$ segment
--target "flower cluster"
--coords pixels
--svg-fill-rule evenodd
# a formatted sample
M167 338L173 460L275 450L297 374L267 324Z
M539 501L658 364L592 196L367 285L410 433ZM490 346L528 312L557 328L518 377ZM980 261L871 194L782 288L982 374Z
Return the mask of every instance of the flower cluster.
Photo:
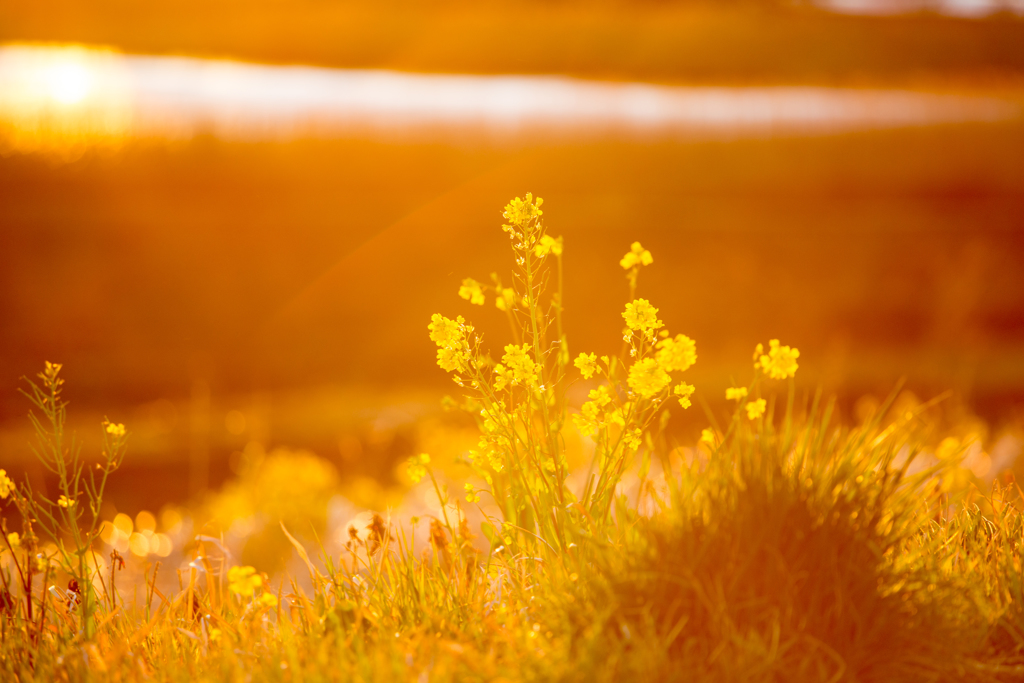
M748 391L746 387L731 387L726 389L726 395L725 393L726 400L733 400L740 401L748 395Z
M628 270L642 265L649 265L654 261L651 252L643 248L639 241L631 244L631 248L620 261L621 268Z
M73 507L76 503L76 501L64 495L61 495L58 500L57 503L59 507L66 509Z
M657 319L658 309L651 305L649 301L641 298L627 304L622 316L630 330L637 332L646 333L656 330L664 326L663 322Z
M419 483L427 474L427 470L426 466L430 463L431 459L428 453L421 453L420 455L411 457L407 462L406 471L410 479L415 483Z
M15 488L15 484L8 476L4 469L0 469L0 499L6 499Z
M482 306L485 302L485 298L481 284L471 278L465 278L463 281L458 293L461 298L468 300L473 304Z
M596 354L592 353L588 354L581 352L574 362L575 367L579 370L584 379L590 379L598 370Z
M695 341L686 336L679 333L675 338L664 338L656 344L658 351L656 355L658 363L666 372L685 371L695 364L697 358Z
M472 328L466 325L464 319L459 315L454 321L438 314L433 314L432 321L428 326L431 340L439 347L437 353L437 364L447 372L464 369L469 360L470 350L466 337Z
M501 376L503 383L530 387L536 384L538 376L536 362L530 357L529 353L531 346L527 344L523 345L510 344L505 346L505 353L502 360L505 365L504 369L500 364L495 368L496 383ZM501 374L497 369L502 367Z
M780 346L779 340L775 339L769 341L769 354L757 353L758 358L755 367L759 367L772 379L783 379L793 377L798 367L796 360L800 354L799 350L788 346ZM759 343L758 349L764 350Z
M255 568L248 566L242 567L234 566L229 569L228 574L229 590L233 593L241 597L250 597L254 595L256 589L262 587L263 583L262 576L256 572Z

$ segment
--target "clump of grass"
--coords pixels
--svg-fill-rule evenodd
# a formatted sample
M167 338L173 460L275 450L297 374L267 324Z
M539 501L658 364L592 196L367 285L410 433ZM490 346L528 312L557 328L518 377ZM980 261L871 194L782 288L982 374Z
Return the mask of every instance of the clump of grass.
M280 519L279 529L306 568L305 575L272 577L232 562L218 539L200 534L177 572L178 591L161 591L150 572L142 586L115 582L122 558L101 559L97 531L106 478L121 464L127 438L123 425L103 423L104 447L97 465L88 467L66 434L57 365L47 364L41 388L29 383L41 460L57 476L61 496L55 502L0 473L0 496L15 503L25 524L21 534L5 529L0 561L0 670L5 680L321 680L594 680L849 681L1018 680L1024 673L1024 600L1020 555L1024 529L1017 490L972 491L951 475L960 451L948 442L934 466L911 473L911 465L933 436L920 428L928 405L887 416L884 408L858 429L831 424L832 406L793 409L799 351L776 341L756 348L750 384L727 391L737 406L723 430L711 419L694 449L669 449L664 434L670 404L687 410L696 391L681 375L697 361L696 343L684 335L669 336L652 303L637 296L639 275L654 257L637 242L621 260L629 290L619 354L570 353L562 327L562 240L547 234L538 200L527 194L504 209L515 267L510 287L466 279L458 294L480 306L491 296L509 320L511 339L499 361L490 358L481 335L465 319L434 315L429 327L439 363L463 391L456 403L479 420L480 444L465 457L474 474L458 502L426 453L409 460L409 476L430 481L440 503L435 516L419 520L375 513L365 529L353 528L340 556L322 546L312 555ZM565 444L581 435L591 447L592 459L574 474ZM567 388L578 380L590 383L586 402L571 406ZM480 505L484 544L467 522L466 505ZM785 407L776 415L776 390L784 389ZM429 530L425 547L414 532L420 523ZM625 495L631 476L639 493Z

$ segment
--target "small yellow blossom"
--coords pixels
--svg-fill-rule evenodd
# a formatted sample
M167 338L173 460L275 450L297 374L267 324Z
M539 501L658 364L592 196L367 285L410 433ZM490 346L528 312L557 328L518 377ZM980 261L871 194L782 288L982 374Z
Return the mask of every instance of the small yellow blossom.
M769 342L769 354L760 356L760 363L761 367L771 379L782 379L793 377L798 367L796 360L800 354L799 350L788 346L780 346L778 339L774 339Z
M464 490L466 491L466 496L465 498L467 502L472 503L480 501L480 496L472 484L467 482L464 486Z
M513 380L513 373L508 370L501 364L496 364L493 370L494 376L494 387L495 391L502 391Z
M235 594L244 597L250 597L254 595L256 589L261 587L263 582L261 577L252 566L241 567L235 566L230 568L228 572L229 590Z
M15 484L8 476L4 469L0 469L0 499L6 499L15 488Z
M748 418L751 420L755 420L761 417L765 413L766 407L766 399L760 398L753 401L748 402L745 407L747 412Z
M428 326L431 340L435 342L439 348L437 354L438 365L443 369L449 372L461 368L467 363L469 356L468 345L465 340L466 328L464 319L460 316L453 320L444 317L439 314L433 314L432 321Z
M278 603L277 597L273 593L265 592L260 595L259 600L262 606L270 608L276 607Z
M635 428L633 431L625 435L624 438L626 448L634 451L638 450L642 442L642 437L643 433L641 429Z
M673 393L679 397L679 402L682 408L686 409L692 405L689 397L694 393L695 387L684 382L678 385L673 389Z
M713 429L709 428L706 428L702 430L700 441L714 446L715 440L715 434Z
M485 297L480 283L470 278L465 278L457 294L463 299L468 300L473 304L482 306L485 302Z
M753 355L753 361L757 369L760 357L763 353L764 349L762 344L758 343L755 348Z
M61 495L56 503L62 508L67 509L73 507L76 503L76 501L65 496L66 495Z
M556 256L561 256L563 249L563 237L553 238L548 235L544 235L535 246L534 252L537 257L543 257L550 253Z
M211 642L218 642L222 635L222 631L217 628L212 628L209 633L209 638Z
M658 329L663 327L663 322L657 319L658 309L652 306L648 300L644 299L638 299L633 302L626 304L626 310L621 314L630 330L645 332Z
M7 535L7 540L10 545L12 549L16 549L20 547L20 535L16 532L12 532Z
M588 398L599 406L603 408L611 402L612 398L607 386L603 385L596 389L589 391Z
M528 354L531 345L518 345L511 344L504 346L505 353L502 360L512 372L514 382L525 386L531 386L537 382L536 363Z
M596 356L594 353L588 354L581 352L574 362L575 367L579 369L584 379L590 379L598 369Z
M537 218L543 214L540 208L544 200L538 196L534 202L532 193L527 193L525 200L517 197L509 202L504 209L503 217L510 222L511 225L502 225L503 229L507 231L515 227L525 227L532 219Z
M407 467L406 471L410 479L415 483L419 483L427 474L427 470L426 465L430 464L430 456L426 453L421 453L420 455L409 458L407 462Z
M506 311L511 310L514 302L514 290L511 288L501 288L495 301L496 308L502 311Z
M658 351L656 357L658 362L666 372L685 371L695 363L697 358L695 341L684 335L680 334L673 338L663 339L656 344Z
M631 245L631 249L620 261L621 267L626 270L642 265L649 265L653 262L653 258L651 252L643 248L639 242L635 242Z
M125 428L123 424L117 423L111 423L107 422L105 425L105 431L109 434L118 437L125 435Z
M748 395L748 391L746 387L733 387L727 388L725 396L727 400L733 400L740 401Z
M659 365L654 358L645 358L634 364L629 371L627 382L631 389L644 398L651 398L664 389L670 383L671 378Z

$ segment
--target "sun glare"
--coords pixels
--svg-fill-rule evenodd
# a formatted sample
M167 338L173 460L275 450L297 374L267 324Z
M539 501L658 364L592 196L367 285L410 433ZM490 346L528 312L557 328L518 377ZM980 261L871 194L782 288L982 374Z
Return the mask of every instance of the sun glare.
M72 55L65 61L56 63L49 70L48 77L49 91L52 98L63 105L72 105L81 102L89 93L92 78L88 66Z

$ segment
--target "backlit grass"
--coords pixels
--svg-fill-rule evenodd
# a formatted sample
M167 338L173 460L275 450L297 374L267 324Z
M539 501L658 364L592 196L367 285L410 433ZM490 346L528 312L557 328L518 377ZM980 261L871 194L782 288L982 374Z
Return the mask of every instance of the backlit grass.
M130 426L104 421L101 452L82 454L67 431L60 366L52 363L26 385L37 437L36 455L57 481L57 491L39 492L0 473L5 522L0 562L0 669L5 680L638 680L789 681L1019 680L1024 674L1024 588L1021 576L1022 518L1015 486L983 486L962 463L976 436L939 434L928 413L933 404L886 401L855 426L836 424L830 400L796 401L800 351L774 340L756 346L743 382L726 392L736 409L720 424L711 412L697 443L679 445L665 431L673 412L698 410L703 395L686 377L698 358L699 340L672 333L641 285L645 269L666 267L638 242L621 259L628 304L610 330L616 355L572 349L562 327L563 259L571 258L572 246L546 229L540 200L529 195L506 206L504 231L514 258L511 274L464 280L458 294L472 304L493 305L509 320L508 344L496 344L461 316L434 315L428 326L440 366L457 385L445 406L470 413L479 428L475 446L458 450L459 471L437 452L417 455L406 463L407 477L433 490L435 503L426 516L401 509L368 511L336 546L323 536L332 472L311 455L253 455L251 470L216 498L175 561L131 573L116 538L151 547L155 524L103 520L104 488L130 448ZM267 574L234 558L215 522L238 507L278 530L302 571ZM274 540L249 531L256 545Z

